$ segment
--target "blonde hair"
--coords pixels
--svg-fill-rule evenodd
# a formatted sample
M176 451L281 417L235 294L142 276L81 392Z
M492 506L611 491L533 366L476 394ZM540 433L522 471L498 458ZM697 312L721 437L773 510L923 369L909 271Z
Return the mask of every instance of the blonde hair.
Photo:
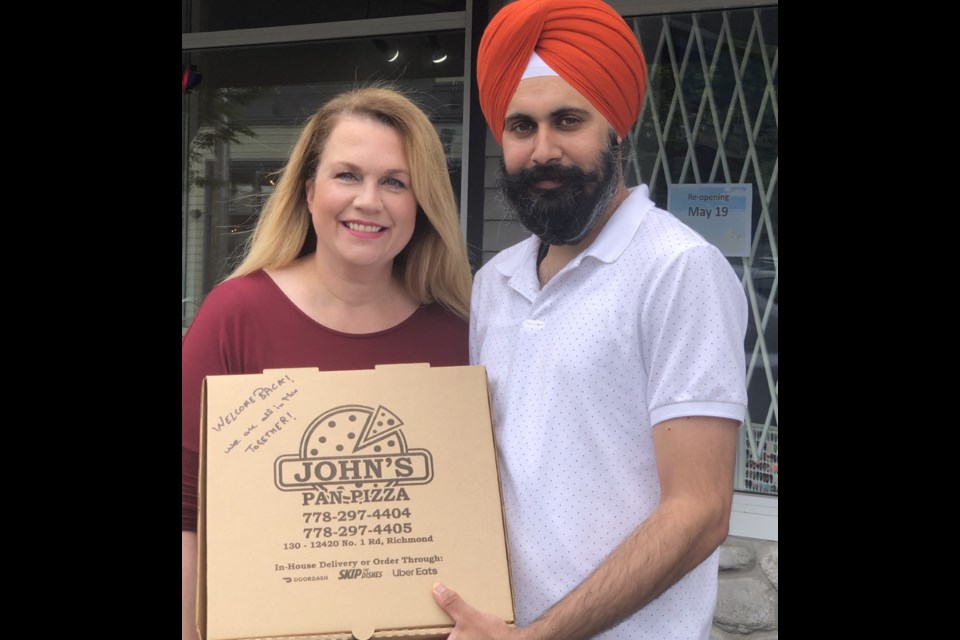
M397 89L377 86L349 90L328 101L306 123L274 190L266 202L246 247L244 258L227 279L243 276L260 269L284 267L297 258L316 250L316 237L306 199L306 183L315 176L325 144L335 126L345 117L357 116L370 118L394 128L401 136L410 169L413 190L418 206L416 226L412 238L394 261L394 271L410 294L421 304L437 302L464 319L468 317L472 276L458 217L458 209L449 176L444 152L438 134L423 110Z

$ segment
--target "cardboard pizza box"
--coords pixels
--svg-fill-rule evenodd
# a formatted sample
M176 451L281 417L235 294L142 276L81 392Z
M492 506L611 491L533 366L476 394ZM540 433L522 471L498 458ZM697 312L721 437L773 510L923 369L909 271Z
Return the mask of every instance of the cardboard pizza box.
M369 370L322 372L315 369L270 370L256 375L209 376L204 383L201 453L197 623L203 640L228 640L295 637L299 639L444 638L452 629L452 619L433 602L432 583L443 581L473 605L513 623L514 610L485 368L481 366L435 367L413 364L380 366Z

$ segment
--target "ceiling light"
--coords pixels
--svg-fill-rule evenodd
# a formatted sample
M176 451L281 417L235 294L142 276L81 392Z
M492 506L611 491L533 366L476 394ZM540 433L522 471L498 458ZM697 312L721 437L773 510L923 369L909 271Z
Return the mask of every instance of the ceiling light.
M400 53L398 49L389 47L386 41L380 38L371 40L373 43L380 52L384 54L387 62L393 62L397 60Z
M432 51L431 59L433 63L438 64L446 60L448 56L444 50L440 47L439 42L436 36L430 35L428 38L428 44Z

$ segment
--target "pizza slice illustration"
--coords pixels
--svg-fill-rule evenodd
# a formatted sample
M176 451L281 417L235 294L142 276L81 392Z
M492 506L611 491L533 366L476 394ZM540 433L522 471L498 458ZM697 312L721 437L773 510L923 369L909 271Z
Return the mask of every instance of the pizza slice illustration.
M401 419L388 409L381 406L376 408L360 405L346 405L329 410L314 420L305 432L301 444L301 455L305 458L312 458L349 455L354 453L369 454L375 453L392 454L403 453L407 450L405 438L400 430L404 423Z
M389 437L395 433L397 438L402 435L399 431L400 427L404 424L402 420L392 412L381 405L370 415L356 444L355 452L366 448Z

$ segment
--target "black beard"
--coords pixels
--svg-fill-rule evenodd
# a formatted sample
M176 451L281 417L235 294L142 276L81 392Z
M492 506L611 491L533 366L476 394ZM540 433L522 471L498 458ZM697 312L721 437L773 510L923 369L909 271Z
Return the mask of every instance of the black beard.
M577 166L564 167L557 164L537 166L511 174L506 172L502 158L499 176L499 188L505 203L513 212L525 228L549 245L574 245L581 241L591 230L613 200L620 183L618 165L620 158L619 147L614 134L609 143L598 159L597 168L591 172L585 172ZM556 181L560 185L551 189L539 189L533 185L542 180Z

